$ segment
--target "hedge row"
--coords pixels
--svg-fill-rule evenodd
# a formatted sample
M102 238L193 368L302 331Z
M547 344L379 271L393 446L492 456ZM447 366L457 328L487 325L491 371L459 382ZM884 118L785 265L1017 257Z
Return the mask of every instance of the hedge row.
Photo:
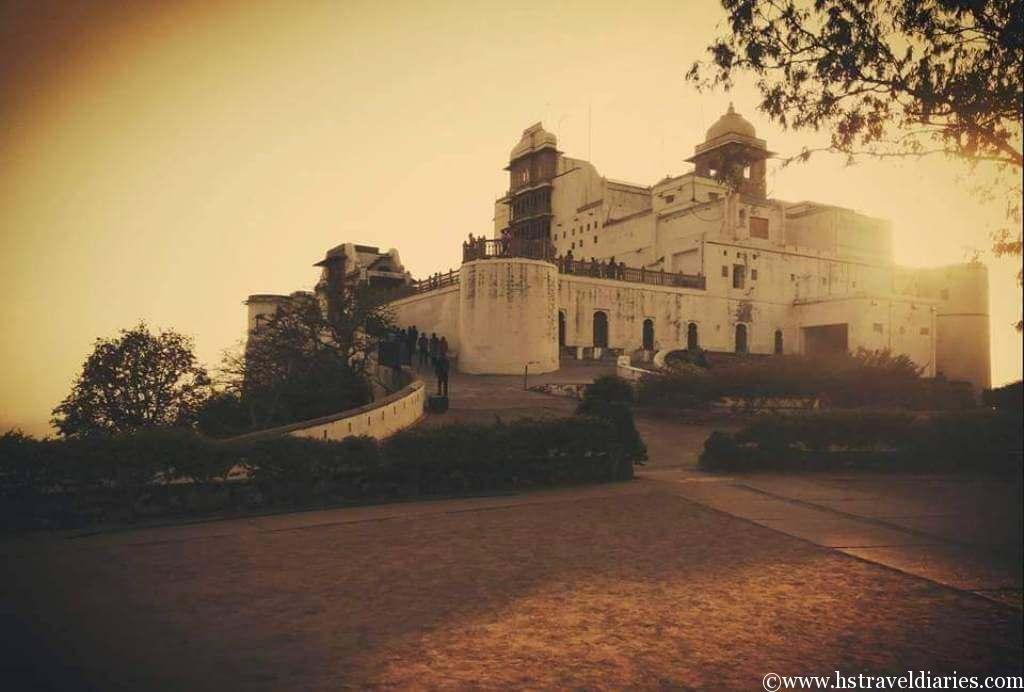
M456 425L403 431L381 443L365 437L334 442L288 437L245 443L216 442L187 432L161 431L116 438L72 440L36 440L12 432L0 438L0 518L6 527L49 526L77 526L100 522L132 521L140 516L164 516L275 507L312 506L331 503L503 491L549 485L631 479L634 462L642 458L631 420L579 415L570 419L490 425Z
M704 469L720 471L802 468L832 468L853 466L905 470L978 471L1020 474L1022 441L1020 416L977 410L920 415L900 411L882 412L836 411L809 413L796 416L773 416L761 419L734 433L715 432L707 440L699 462Z
M679 408L700 407L724 397L819 397L832 407L901 407L917 410L962 409L974 406L973 395L968 385L939 379L921 378L916 366L904 356L893 356L887 352L861 350L854 354L819 357L791 355L743 359L717 367L704 368L688 363L679 363L663 375L650 376L641 381L637 392L640 405Z

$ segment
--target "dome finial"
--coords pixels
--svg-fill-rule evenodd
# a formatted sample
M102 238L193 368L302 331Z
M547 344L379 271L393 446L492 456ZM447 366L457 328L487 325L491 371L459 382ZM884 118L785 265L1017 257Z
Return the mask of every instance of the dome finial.
M730 114L734 114L735 112L733 104L733 102L729 101L728 111L726 111Z

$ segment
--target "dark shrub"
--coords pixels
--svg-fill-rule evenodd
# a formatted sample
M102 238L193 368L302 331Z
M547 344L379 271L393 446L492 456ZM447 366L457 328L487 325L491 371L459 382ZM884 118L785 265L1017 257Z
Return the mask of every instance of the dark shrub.
M919 368L905 356L895 356L888 352L860 349L856 353L825 357L787 355L758 358L731 359L718 366L705 369L677 362L666 374L647 378L640 383L638 400L641 405L686 408L701 406L726 397L737 397L755 400L776 397L821 397L829 406L841 408L870 407L924 409L958 409L971 407L973 403L970 391L961 384L938 379L921 379Z
M982 395L983 402L988 406L1001 410L1021 412L1024 407L1024 389L1022 389L1022 381L1018 381L996 388L985 390Z
M598 405L610 403L632 403L634 399L634 391L630 383L623 379L612 375L606 375L597 378L584 389L582 405Z
M243 434L252 430L252 422L248 408L239 397L231 393L219 393L209 398L200 409L197 415L197 425L199 430L206 435L217 438L229 437Z
M946 412L922 415L899 411L878 412L832 411L761 419L734 433L714 433L707 441L700 459L702 467L712 470L751 470L781 468L871 465L907 470L972 470L1019 473L1022 443L1019 417L995 414L987 411Z
M507 425L460 425L406 430L381 444L371 438L349 438L336 442L286 436L250 442L217 442L186 431L162 430L112 438L94 437L69 440L36 440L11 431L0 439L0 518L9 526L72 526L101 521L118 521L177 512L196 513L267 506L303 506L341 501L486 492L555 484L623 480L633 477L633 463L646 456L627 404L606 403L602 415L579 416L564 420L520 421ZM249 477L228 482L227 475L233 467L245 468Z

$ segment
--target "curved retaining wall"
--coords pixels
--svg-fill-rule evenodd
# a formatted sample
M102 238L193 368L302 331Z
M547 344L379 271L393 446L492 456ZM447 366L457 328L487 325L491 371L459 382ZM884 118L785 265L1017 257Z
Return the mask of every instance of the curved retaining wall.
M252 441L286 435L336 441L353 436L367 436L382 439L414 424L423 416L426 394L423 382L418 380L382 399L357 408L318 418L278 427L254 432L233 438L229 441Z
M528 364L530 373L546 373L558 369L558 323L557 319L558 279L557 267L549 262L522 258L489 258L464 263L460 269L459 296L459 371L474 374L520 374Z

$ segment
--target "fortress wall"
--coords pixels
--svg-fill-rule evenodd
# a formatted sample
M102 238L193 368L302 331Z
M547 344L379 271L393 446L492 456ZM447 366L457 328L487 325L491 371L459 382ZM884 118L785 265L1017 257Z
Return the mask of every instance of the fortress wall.
M855 297L801 304L794 307L794 333L801 341L800 352L804 352L802 327L820 326L845 323L848 327L848 348L852 352L861 347L871 350L889 350L894 354L904 354L922 368L924 376L933 376L935 372L935 314L931 303L894 297L883 298Z
M496 258L466 262L460 269L458 320L460 346L458 364L459 371L475 374L520 374L528 363L531 372L549 372L558 369L558 335L557 312L558 276L556 266L548 262L519 258Z
M339 440L354 436L367 436L382 439L414 424L423 416L425 397L424 383L420 380L415 379L405 387L381 399L359 407L317 418L254 432L232 438L232 441L251 441L276 438L285 435L323 440Z
M593 346L594 313L601 310L607 314L609 322L609 347L632 351L642 347L643 323L646 318L654 321L655 350L682 348L686 347L688 324L697 324L699 343L702 348L715 351L734 351L735 326L739 321L748 325L748 350L755 353L771 353L774 348L774 331L781 327L784 333L784 345L787 352L796 348L796 332L785 326L791 321L789 305L714 294L696 289L657 286L578 276L562 276L559 287L558 306L566 315L566 346Z
M989 296L988 268L979 262L959 265L915 270L917 285L921 294L938 299L936 358L937 369L950 379L968 381L978 390L991 387Z
M453 285L395 301L389 304L394 313L396 324L401 327L416 326L419 332L428 334L435 333L439 336L447 339L450 352L460 354L460 338L458 325L459 313L459 285Z

